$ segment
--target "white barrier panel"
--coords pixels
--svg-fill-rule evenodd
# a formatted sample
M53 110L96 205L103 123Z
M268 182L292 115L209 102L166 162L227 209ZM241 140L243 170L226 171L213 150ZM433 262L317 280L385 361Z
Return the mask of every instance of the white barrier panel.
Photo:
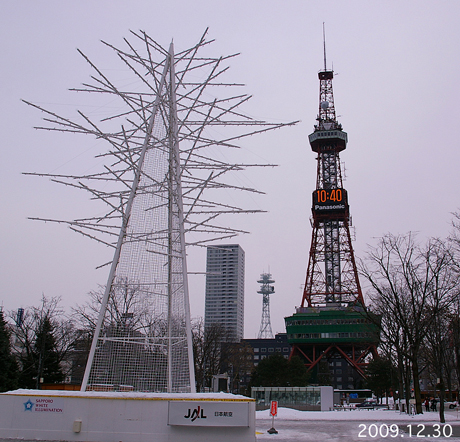
M40 390L17 390L0 394L0 441L10 440L35 441L136 442L168 442L172 441L191 442L237 442L255 442L255 403L253 399L242 396L222 393L198 394L168 394L105 392L44 391Z

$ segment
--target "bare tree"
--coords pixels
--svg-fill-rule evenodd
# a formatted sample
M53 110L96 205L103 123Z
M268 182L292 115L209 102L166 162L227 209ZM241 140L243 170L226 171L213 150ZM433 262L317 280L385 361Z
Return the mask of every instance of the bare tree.
M145 297L142 296L142 291L139 285L123 280L118 280L114 290L111 291L107 308L105 319L105 326L114 325L129 327L136 330L143 329L149 329L152 325L152 315L149 315L149 311ZM72 312L81 328L93 332L99 315L104 294L105 286L100 286L98 290L89 292L89 300L84 304L72 308Z
M216 323L212 324L208 327L204 328L204 321L201 317L192 321L192 337L194 358L196 386L197 392L201 391L206 387L210 387L211 383L212 377L220 373L223 357L222 346L224 342L228 340L228 333L223 325Z
M249 377L254 369L253 359L254 351L252 346L246 342L242 341L238 343L225 343L223 349L223 359L222 363L225 370L229 372L231 379L231 392L243 394L246 392L239 386L245 377Z
M440 422L445 423L444 408L444 404L446 384L450 378L449 344L450 336L449 321L450 323L450 314L445 313L436 315L432 325L427 334L425 343L424 354L426 358L427 366L435 376L434 388L439 389L440 409L439 407Z
M457 385L460 385L460 297L458 297L455 302L452 311L452 320L450 325L451 331L451 336L456 376L457 374ZM460 213L458 212L453 213L454 218L452 221L452 226L453 228L449 236L448 240L455 257L457 267L457 271L460 271Z
M367 255L367 265L362 265L362 272L371 284L370 294L374 308L382 317L382 335L395 348L398 359L398 366L406 392L406 399L410 398L409 383L412 378L417 413L422 413L421 394L419 380L421 369L419 365L420 353L428 332L434 326L437 316L450 307L458 295L458 274L454 271L455 263L452 254L444 242L431 238L423 249L418 245L413 234L409 234L396 236L389 234L381 238L377 246L371 248Z
M460 308L457 301L455 308L454 307L453 311L452 319L450 325L450 332L452 348L452 362L454 366L454 371L456 375L456 380L457 386L460 386Z
M411 365L407 356L409 351L409 342L406 336L406 330L400 326L399 322L395 318L395 309L388 306L388 297L372 296L372 308L381 322L375 322L380 328L380 353L391 361L394 361L397 368L398 378L398 399L405 399L408 404L410 397ZM410 411L406 407L406 412Z
M105 338L104 344L98 347L97 356L102 367L97 373L101 380L105 371L110 369L114 374L115 384L127 384L134 385L146 392L155 388L145 380L149 377L157 379L164 368L165 356L157 343L164 343L168 334L168 321L164 314L158 314L155 306L143 290L142 285L122 278L117 278L116 282L112 287L104 316L102 328ZM76 306L72 310L82 336L81 345L81 353L77 369L80 373L88 358L91 342L101 308L105 287L101 286L98 290L89 292L89 299L85 304ZM117 365L112 362L111 354L115 352L122 354L126 362ZM177 323L182 319L172 318L169 325L174 329L184 328ZM153 369L153 357L159 358L164 364L157 364L157 369ZM128 364L132 370L127 370L128 374L123 378L123 374ZM86 358L83 363L83 353ZM82 374L76 374L79 378Z
M75 343L76 333L74 323L64 312L60 305L60 297L46 298L43 294L40 306L26 308L19 322L16 312L9 312L10 318L14 320L16 324L13 330L15 341L14 351L20 364L20 387L39 388L41 379L50 382L62 381L71 369L70 356Z

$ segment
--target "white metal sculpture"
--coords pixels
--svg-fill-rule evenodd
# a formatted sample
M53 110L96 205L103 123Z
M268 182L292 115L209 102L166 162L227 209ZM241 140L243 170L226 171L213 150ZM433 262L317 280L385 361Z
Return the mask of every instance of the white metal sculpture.
M77 219L69 221L52 219L33 218L67 224L73 230L113 248L114 253L82 385L82 390L103 390L177 392L191 392L195 390L186 261L186 236L193 232L195 246L214 240L233 237L242 231L217 224L216 219L220 214L257 212L222 202L214 193L215 189L235 189L257 193L255 189L235 186L223 180L227 173L257 165L227 163L215 155L215 147L238 147L235 143L243 137L285 126L255 120L242 114L237 108L251 97L244 94L216 97L216 90L241 85L221 82L220 78L228 68L223 65L231 56L214 58L200 55L209 42L206 31L198 43L191 48L175 54L173 43L166 50L144 32L132 33L135 43L125 40L126 49L122 50L106 43L118 56L133 77L129 90L117 86L82 53L95 72L92 83L73 90L94 94L111 95L124 106L124 110L95 123L80 110L76 119L68 119L30 103L45 113L48 126L39 128L90 135L108 142L108 151L100 156L104 161L99 172L88 175L53 175L37 173L31 174L51 177L53 181L89 192L92 198L105 204L107 209L103 215ZM221 128L217 134L209 129Z

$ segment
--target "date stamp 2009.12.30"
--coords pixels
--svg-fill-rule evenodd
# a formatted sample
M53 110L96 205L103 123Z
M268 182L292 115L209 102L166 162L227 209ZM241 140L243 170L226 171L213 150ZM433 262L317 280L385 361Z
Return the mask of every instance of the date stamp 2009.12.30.
M404 437L409 438L449 438L454 436L453 427L449 424L440 424L436 423L432 424L403 424L403 425L379 423L380 424L359 424L358 438L365 438L373 439L378 438L400 438Z

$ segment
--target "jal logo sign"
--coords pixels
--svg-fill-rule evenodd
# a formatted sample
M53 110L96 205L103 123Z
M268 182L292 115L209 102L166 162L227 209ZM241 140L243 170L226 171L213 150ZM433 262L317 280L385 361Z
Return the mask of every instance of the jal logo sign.
M186 419L190 419L192 423L193 422L197 419L205 419L208 417L204 415L204 410L200 407L202 406L198 406L198 407L193 410L193 412L189 407L188 412L184 417Z
M249 426L249 404L245 401L215 401L211 400L201 401L184 401L180 400L176 401L173 400L168 403L168 425L207 427L218 426L226 427L239 426Z

